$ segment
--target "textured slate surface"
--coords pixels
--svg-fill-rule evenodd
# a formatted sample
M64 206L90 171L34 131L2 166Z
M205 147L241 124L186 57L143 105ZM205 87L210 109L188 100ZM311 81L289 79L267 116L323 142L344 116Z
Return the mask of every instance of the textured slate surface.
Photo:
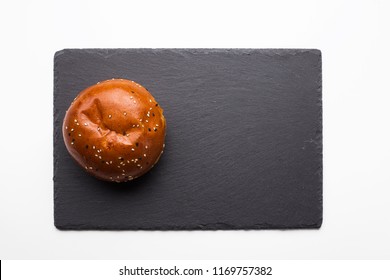
M200 49L85 49L60 51L55 54L54 79L54 208L55 226L60 229L156 229L162 230L202 229L319 228L322 222L322 141L321 54L319 50ZM102 182L89 176L72 160L64 145L60 128L67 108L75 96L83 89L101 80L109 79L114 77L135 80L149 89L164 110L168 125L165 152L160 161L150 173L132 182L121 184Z

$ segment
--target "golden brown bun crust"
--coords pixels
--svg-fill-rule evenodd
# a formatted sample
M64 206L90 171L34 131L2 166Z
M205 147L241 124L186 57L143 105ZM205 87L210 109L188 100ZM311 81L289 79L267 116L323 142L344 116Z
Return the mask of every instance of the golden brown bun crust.
M98 83L82 91L74 100L66 113L63 125L63 137L68 151L79 164L91 174L102 180L121 182L131 180L142 175L151 169L158 160L163 151L165 137L166 123L162 109L149 92L143 87L135 82L122 79L113 79Z

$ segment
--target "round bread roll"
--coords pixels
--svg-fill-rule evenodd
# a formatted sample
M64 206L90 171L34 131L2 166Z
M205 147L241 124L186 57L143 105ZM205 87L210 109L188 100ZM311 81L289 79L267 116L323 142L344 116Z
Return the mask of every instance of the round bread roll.
M148 172L159 160L165 146L166 123L162 109L145 87L133 81L122 79L114 79L100 82L82 91L74 100L67 111L63 123L63 136L67 150L80 166L99 179L107 181L122 182L132 180Z

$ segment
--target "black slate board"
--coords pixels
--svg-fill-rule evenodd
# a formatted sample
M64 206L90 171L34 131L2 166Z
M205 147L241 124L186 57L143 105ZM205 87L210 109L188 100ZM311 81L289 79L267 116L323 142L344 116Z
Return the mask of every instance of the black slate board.
M54 208L55 226L60 229L134 229L157 230L207 229L265 229L320 228L322 221L322 112L321 51L311 49L79 49L58 51L55 56L54 73ZM116 77L134 80L149 89L164 110L168 125L165 151L159 163L146 175L129 183L119 184L103 182L88 175L72 160L63 143L61 127L65 112L73 99L81 90L99 81Z

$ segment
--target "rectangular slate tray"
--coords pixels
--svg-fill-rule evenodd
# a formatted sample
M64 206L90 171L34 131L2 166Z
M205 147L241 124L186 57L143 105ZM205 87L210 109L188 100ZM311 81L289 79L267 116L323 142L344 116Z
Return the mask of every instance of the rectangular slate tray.
M60 229L164 230L205 229L269 229L320 228L322 221L322 106L321 51L312 49L66 49L56 53L54 61L54 210L55 226ZM167 121L166 149L158 164L146 175L129 183L117 184L100 181L90 176L75 163L66 150L61 133L61 127L65 112L72 101L81 90L100 81L111 78L124 78L133 80L145 86L155 97L164 110Z

